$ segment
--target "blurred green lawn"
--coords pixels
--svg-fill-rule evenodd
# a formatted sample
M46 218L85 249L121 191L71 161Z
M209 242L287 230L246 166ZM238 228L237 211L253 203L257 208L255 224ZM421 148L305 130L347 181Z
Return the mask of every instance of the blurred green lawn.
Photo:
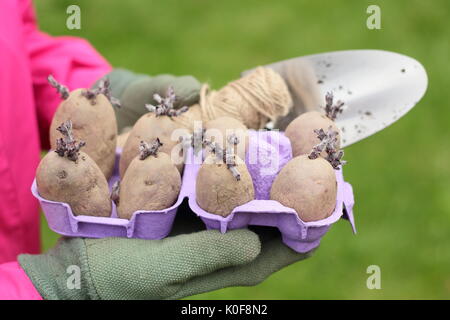
M54 35L68 34L87 38L113 65L151 74L163 73L192 74L217 88L238 77L241 70L287 58L327 51L368 48L390 50L414 57L424 65L429 75L429 90L415 109L397 123L377 135L346 149L346 159L350 162L345 168L346 179L353 184L357 203L355 209L358 234L352 235L349 224L343 221L333 226L322 242L321 247L311 259L293 265L275 274L259 286L230 288L195 296L202 299L335 299L450 298L450 79L448 66L450 54L450 1L436 1L260 1L229 0L225 1L142 1L138 0L118 1L105 0L87 1L45 0L36 3L41 28ZM82 30L68 31L65 26L67 5L79 3L82 13ZM382 12L382 30L366 29L366 7L371 4L379 4ZM369 290L366 286L366 268L373 264L380 265L382 274L382 290ZM43 241L45 250L54 245L57 235L50 231L43 218Z

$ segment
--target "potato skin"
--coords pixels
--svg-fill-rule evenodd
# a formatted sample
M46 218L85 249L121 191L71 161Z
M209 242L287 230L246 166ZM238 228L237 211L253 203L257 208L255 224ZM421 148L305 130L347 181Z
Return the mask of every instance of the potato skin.
M68 203L70 206L74 215L84 215L104 217L110 217L112 205L109 194L108 184L103 174L97 165L87 154L80 152L79 159L75 162L64 157L60 157L56 152L51 151L42 159L38 167L36 177L37 186L40 196L48 200Z
M209 155L205 160L198 173L196 180L196 200L199 206L204 210L210 213L219 215L225 217L229 215L235 207L242 205L254 199L254 188L252 180L244 162L236 156L237 168L241 175L241 180L237 181L231 172L223 162L215 163L215 155Z
M117 135L117 124L114 111L110 102L103 94L99 94L96 98L96 104L92 105L90 101L81 94L86 89L78 89L71 92L68 98L61 103L56 112L52 121L50 129L50 141L52 150L56 149L56 140L63 136L55 129L62 123L67 120L71 120L73 124L73 135L79 140L86 142L86 145L83 150L87 154L96 162L107 179L111 177L115 161L115 154Z
M306 154L309 154L314 146L320 143L320 141L314 131L316 129L323 129L326 133L330 126L339 133L340 132L335 123L329 118L317 111L310 111L302 114L290 123L286 129L285 134L290 140L294 157ZM338 136L338 150L340 146L340 136ZM320 155L326 157L326 153L324 152Z
M305 222L321 220L329 216L333 213L335 207L337 194L337 183L334 170L330 164L323 158L319 158L312 160L305 155L303 155L290 160L280 172L274 181L271 189L270 198L279 202L285 206L295 209L300 219Z
M130 219L135 211L142 210L152 211L165 209L173 205L178 198L181 187L181 175L167 154L159 152L156 157L150 156L143 160L136 156L130 164L120 185L120 199L118 208L118 217L126 219Z
M245 155L248 148L248 128L242 123L238 120L231 117L224 116L211 120L207 121L204 125L205 133L205 138L215 141L215 138L220 138L219 133L222 137L222 140L218 140L217 142L222 149L229 144L227 138L229 135L234 134L239 138L240 142L236 147L235 145L234 151L241 159L245 159Z
M157 117L152 113L147 113L140 118L135 124L129 135L129 136L124 146L119 165L120 176L123 178L127 169L131 162L139 153L139 146L141 141L152 141L159 138L163 145L159 150L170 156L173 148L179 143L177 138L172 139L172 134L174 130L182 128L168 116L161 116ZM181 173L184 167L183 162L175 165ZM188 133L186 128L183 133Z
M132 129L132 127L124 127L121 132L118 133L117 140L117 148L119 148L122 150L127 140Z

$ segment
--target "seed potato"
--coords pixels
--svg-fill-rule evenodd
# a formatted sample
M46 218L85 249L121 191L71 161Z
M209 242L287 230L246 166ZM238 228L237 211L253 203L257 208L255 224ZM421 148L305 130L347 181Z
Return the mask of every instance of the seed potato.
M331 126L331 130L339 132L339 130L334 122L326 116L316 111L310 111L312 112L307 112L301 115L291 122L286 129L285 134L289 139L292 147L293 157L308 154L314 146L320 143L316 133L313 131L316 129L322 129L326 132ZM340 145L340 136L338 135L337 149L339 149ZM326 153L324 151L320 156L326 157Z
M283 168L274 181L271 189L270 198L279 202L283 205L291 208L295 210L301 220L305 222L321 220L329 216L333 213L335 207L337 194L337 183L335 173L333 168L328 161L320 157L313 159L309 159L307 155L303 155L291 159Z
M207 121L204 125L205 132L204 137L210 141L215 142L223 149L228 147L229 143L227 137L233 134L239 139L240 143L234 146L234 153L238 155L241 159L245 159L245 155L248 148L248 130L246 126L238 120L231 117L224 116L211 120Z
M65 157L59 156L56 152L52 151L47 154L41 161L38 167L36 177L37 186L40 196L48 200L59 202L64 202L69 204L74 215L86 215L104 217L109 217L111 213L111 203L109 193L108 184L105 177L95 162L84 152L80 152L77 161L72 161Z
M159 151L155 157L151 155L142 160L140 156L136 156L131 162L120 184L120 193L119 204L117 208L119 218L130 219L134 212L139 210L152 211L165 209L173 205L178 198L181 187L181 176L179 172L172 162L170 157L165 153Z
M55 114L50 127L50 134L51 148L56 150L56 140L62 136L56 129L61 123L69 119L73 122L73 134L79 139L86 142L86 146L84 152L97 163L102 172L107 179L111 177L115 161L115 154L117 134L117 125L114 111L112 106L108 99L102 94L98 94L95 99L95 105L82 94L85 89L78 89L73 91L69 94L68 98L62 101Z
M173 162L177 167L180 173L183 171L184 163L184 159L183 150L181 146L180 139L190 134L189 130L173 119L178 117L190 109L186 106L176 109L174 105L177 99L173 87L169 86L165 97L161 97L158 93L152 96L157 103L156 105L146 104L145 107L149 112L141 117L135 124L125 144L119 166L120 174L122 178L131 162L139 151L139 145L141 141L153 141L157 139L162 143L162 147L160 151L167 153L171 158ZM177 150L173 147L179 147Z
M223 161L219 161L214 155L209 155L201 166L196 179L196 200L199 206L204 210L210 213L219 215L225 217L231 214L232 210L238 206L242 205L254 199L254 188L252 180L244 162L238 157L236 157L236 168L240 174L240 180L236 179Z
M152 113L147 113L138 120L131 131L123 149L119 165L120 175L123 178L127 169L131 162L139 153L139 146L141 141L152 141L159 137L162 144L160 151L165 153L170 156L173 148L179 144L178 135L172 139L172 133L181 127L168 116L157 116ZM176 156L181 158L175 159L178 163L176 166L181 174L183 168L182 155L176 154ZM183 132L180 131L180 137Z

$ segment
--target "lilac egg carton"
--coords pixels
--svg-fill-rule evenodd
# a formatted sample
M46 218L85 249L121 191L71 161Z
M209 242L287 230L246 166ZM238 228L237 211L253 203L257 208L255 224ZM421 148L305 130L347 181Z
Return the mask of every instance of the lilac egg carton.
M355 231L352 209L354 203L351 185L343 181L342 170L336 171L336 177L338 182L336 208L328 218L319 221L309 222L303 222L294 210L284 206L273 200L269 200L270 188L277 174L292 157L290 143L283 133L271 131L260 132L250 131L249 151L245 160L253 181L255 189L255 199L234 209L232 213L225 218L205 211L199 207L196 201L195 188L197 174L202 162L202 154L195 156L192 149L187 152L186 161L179 197L174 205L167 209L156 211L136 211L130 220L118 218L115 206L113 202L111 217L99 217L83 215L75 216L67 203L50 201L43 198L38 194L35 180L32 186L32 193L40 202L50 228L57 233L65 236L98 238L109 237L122 237L148 239L161 239L167 236L171 231L177 210L184 198L188 198L190 207L203 221L208 229L216 229L223 233L230 229L244 228L250 225L271 226L280 229L284 243L298 252L306 252L318 246L321 238L332 224L342 217L348 219ZM119 178L118 166L121 150L116 151L116 164L112 177L109 182L110 188Z
M197 174L200 167L199 161L190 164L186 172L190 177L185 181L191 185L186 189L192 192L188 195L190 208L202 219L208 229L216 229L223 233L229 230L243 228L251 225L277 227L281 233L283 242L297 252L307 252L318 246L322 237L328 230L330 226L341 218L349 220L352 230L356 233L353 215L353 209L354 201L352 188L350 184L344 181L342 170L335 170L337 183L337 196L335 209L329 217L318 221L305 222L301 220L294 209L284 206L277 201L269 199L271 186L276 176L282 168L292 157L289 139L279 132L269 131L258 132L250 131L249 151L245 160L254 184L256 199L235 208L230 215L224 217L207 212L198 206L196 200L195 187ZM274 164L271 160L275 159L274 155L277 155L278 162ZM255 159L249 159L253 155Z

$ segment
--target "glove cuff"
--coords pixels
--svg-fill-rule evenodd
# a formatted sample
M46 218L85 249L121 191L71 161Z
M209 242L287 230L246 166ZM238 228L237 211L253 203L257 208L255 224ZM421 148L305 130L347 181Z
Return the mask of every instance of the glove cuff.
M56 247L45 254L37 255L31 255L27 254L19 255L18 259L19 263L43 298L49 300L75 300L100 299L92 282L87 262L86 247L84 239L76 238L74 239L60 239L59 243Z

